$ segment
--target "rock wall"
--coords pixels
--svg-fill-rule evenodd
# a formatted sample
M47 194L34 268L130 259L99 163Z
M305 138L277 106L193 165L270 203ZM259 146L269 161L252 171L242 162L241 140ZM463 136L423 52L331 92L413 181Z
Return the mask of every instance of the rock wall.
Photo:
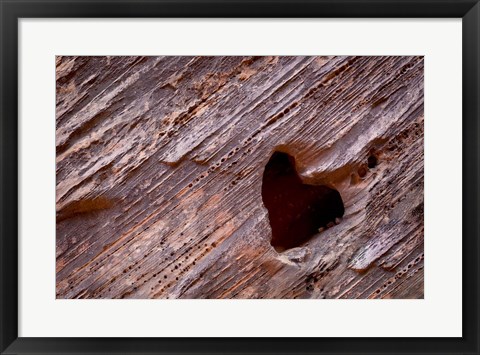
M389 57L338 56L320 57L73 57L57 56L56 61L56 211L57 215L56 244L57 298L423 298L423 81L424 57L403 56ZM343 216L292 248L277 250L271 244L272 233L268 212L262 200L262 184L265 167L274 152L284 152L294 159L295 170L303 184L324 186L339 192L344 206Z

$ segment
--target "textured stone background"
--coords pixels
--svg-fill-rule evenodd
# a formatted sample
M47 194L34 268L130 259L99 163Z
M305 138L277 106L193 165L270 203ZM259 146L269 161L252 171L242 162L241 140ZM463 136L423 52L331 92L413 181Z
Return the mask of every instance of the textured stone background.
M57 298L423 298L423 57L60 57L56 58L57 87L56 132L56 205L57 213L56 244ZM261 194L263 170L274 150L286 152L295 158L297 171L305 183L332 187L341 193L346 213L340 223L315 235L301 246L278 253L270 244L271 230ZM378 160L375 166L368 167L368 159L373 156Z

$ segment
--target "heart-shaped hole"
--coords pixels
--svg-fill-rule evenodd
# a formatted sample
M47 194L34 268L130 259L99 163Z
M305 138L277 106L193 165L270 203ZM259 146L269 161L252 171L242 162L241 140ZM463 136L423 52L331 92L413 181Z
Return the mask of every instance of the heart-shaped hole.
M272 232L271 245L279 252L302 245L321 230L331 227L338 223L344 212L343 202L338 191L327 186L309 185L302 182L296 171L294 157L282 152L274 152L265 168L262 186L262 197L264 205L267 209Z

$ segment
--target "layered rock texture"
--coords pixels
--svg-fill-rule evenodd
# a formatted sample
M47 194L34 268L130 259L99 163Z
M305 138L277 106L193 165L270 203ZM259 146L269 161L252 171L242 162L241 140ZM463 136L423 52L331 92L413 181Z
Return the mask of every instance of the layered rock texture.
M57 56L56 63L56 298L424 298L423 140L423 57L404 56L388 57L298 56L280 57L117 57Z

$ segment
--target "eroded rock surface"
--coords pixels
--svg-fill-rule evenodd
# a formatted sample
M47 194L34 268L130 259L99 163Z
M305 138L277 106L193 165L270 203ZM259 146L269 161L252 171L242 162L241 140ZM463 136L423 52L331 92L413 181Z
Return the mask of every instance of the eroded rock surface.
M81 57L60 57L56 58L57 85L56 134L56 234L57 298L423 298L423 57ZM339 193L344 207L343 217L294 245L273 248L269 216L262 199L262 185L265 167L275 152L283 152L294 158L296 172L302 184L325 187Z

